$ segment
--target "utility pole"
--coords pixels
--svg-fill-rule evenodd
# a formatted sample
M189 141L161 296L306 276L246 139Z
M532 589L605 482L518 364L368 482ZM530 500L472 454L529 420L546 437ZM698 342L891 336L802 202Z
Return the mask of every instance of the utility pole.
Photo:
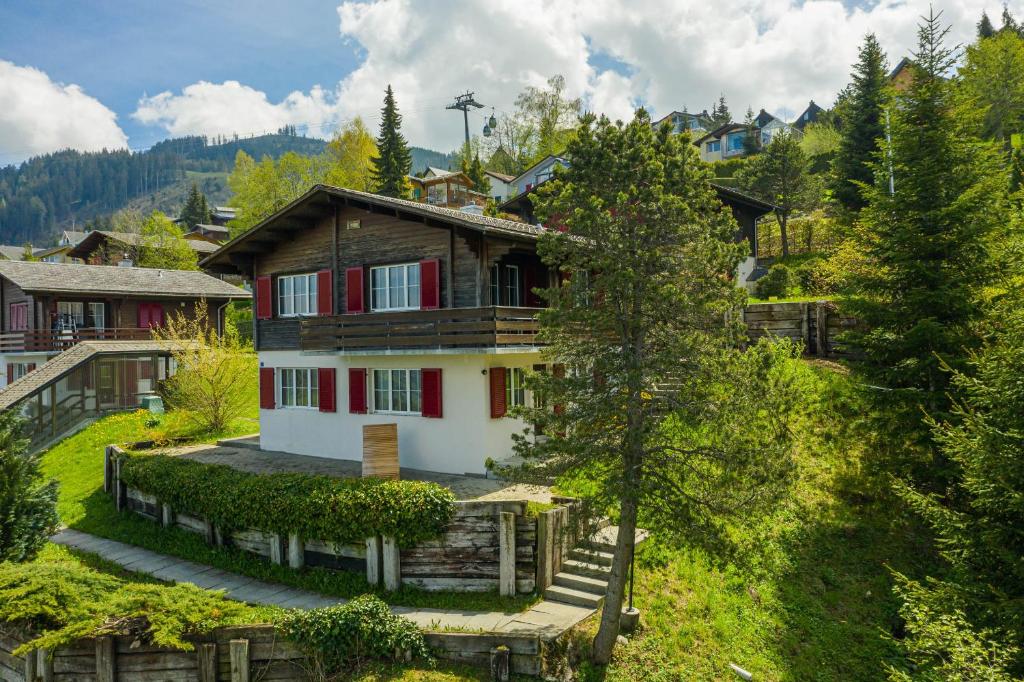
M465 143L468 150L470 139L468 120L468 111L470 107L483 109L484 105L474 100L474 93L468 91L464 94L456 96L455 101L445 107L449 110L461 110L464 115L465 137Z

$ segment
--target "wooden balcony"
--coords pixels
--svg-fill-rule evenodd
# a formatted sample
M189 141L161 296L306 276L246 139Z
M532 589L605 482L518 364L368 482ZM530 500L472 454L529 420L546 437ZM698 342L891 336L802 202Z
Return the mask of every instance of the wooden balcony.
M300 348L305 351L467 348L473 347L486 348L534 346L539 326L536 316L540 309L535 308L493 307L465 308L343 315L303 319L300 328Z
M61 352L70 348L82 341L101 340L150 340L152 336L149 328L84 328L76 331L32 330L0 333L0 353L25 352Z

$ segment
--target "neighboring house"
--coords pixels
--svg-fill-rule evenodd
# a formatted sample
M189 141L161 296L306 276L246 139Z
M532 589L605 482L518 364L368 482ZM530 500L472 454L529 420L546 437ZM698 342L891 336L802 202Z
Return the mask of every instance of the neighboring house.
M808 107L804 110L792 125L792 127L801 132L809 125L818 121L819 117L825 113L825 109L816 104L813 100L810 100Z
M688 112L674 111L658 120L653 122L652 126L657 129L661 126L663 122L669 121L674 132L678 134L685 131L691 134L691 136L698 137L712 128L713 124L711 117L706 110L698 114L692 114Z
M223 326L224 307L229 301L250 298L250 293L198 271L184 271L58 263L0 261L0 386L16 380L59 353L85 340L149 340L151 326L161 326L168 315L177 310L191 316L199 299L207 300L210 317L220 330Z
M429 167L423 177L407 176L412 188L413 200L435 206L456 209L471 205L485 206L488 196L473 190L474 184L470 178L460 171L450 171Z
M512 180L509 195L510 200L522 194L529 192L535 187L553 176L555 166L569 167L568 160L559 156L549 155L534 164Z
M912 60L907 57L903 57L892 70L888 77L889 82L896 91L901 93L906 91L911 86L913 79Z
M21 261L25 259L25 246L5 245L0 245L0 260ZM33 251L33 255L35 255L35 251Z
M143 244L142 235L135 233L92 230L84 240L66 253L69 258L76 258L89 265L114 265L132 261L132 253ZM198 260L216 251L219 245L203 239L187 239L187 244L195 251Z
M542 304L532 288L549 286L555 279L536 254L536 241L543 228L435 206L318 184L287 206L227 244L200 264L211 271L241 274L255 280L254 344L260 363L260 445L263 449L358 461L363 458L362 427L370 424L397 423L401 466L452 473L484 475L486 459L502 460L512 455L511 435L523 431L524 422L506 416L509 410L532 399L523 382L526 370L542 367L535 315Z
M499 204L516 194L513 183L516 177L494 171L488 170L483 171L488 177L491 187L490 194L494 201Z
M64 230L61 235L56 246L48 248L34 250L34 257L44 262L55 263L71 262L78 263L83 261L79 258L73 258L68 256L69 252L78 244L88 236L88 232L82 231Z
M787 133L793 135L800 135L799 131L782 120L767 112L762 108L754 121L759 138L759 142L762 147L770 143L772 138L779 133Z
M211 209L211 224L219 226L226 226L229 221L235 219L237 213L237 209L232 207L216 206Z
M701 159L707 162L713 162L745 156L744 142L748 134L748 127L743 124L735 123L729 123L721 126L694 141L694 145L698 147Z
M186 239L199 239L213 243L220 244L229 240L229 230L225 225L196 224L192 230L184 235Z

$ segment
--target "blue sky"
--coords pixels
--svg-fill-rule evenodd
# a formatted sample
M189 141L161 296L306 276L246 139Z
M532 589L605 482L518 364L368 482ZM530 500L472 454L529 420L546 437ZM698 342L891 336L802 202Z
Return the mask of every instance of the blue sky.
M827 107L846 82L864 35L875 32L893 64L912 50L920 15L928 11L928 0L879 0L853 5L840 0L491 0L327 0L254 1L0 0L0 165L57 149L144 148L166 137L190 134L252 134L290 125L323 137L358 115L373 131L386 84L393 84L411 144L442 150L456 149L462 134L461 118L444 107L457 94L471 89L488 108L472 113L471 130L479 131L487 115L509 113L524 86L542 86L551 75L563 74L568 95L582 97L587 109L626 119L640 102L657 117L676 109L707 109L724 93L736 119L750 106L793 119L813 100ZM952 30L951 41L969 43L983 8L997 20L1000 0L933 0ZM1011 11L1024 17L1024 0L1011 0Z

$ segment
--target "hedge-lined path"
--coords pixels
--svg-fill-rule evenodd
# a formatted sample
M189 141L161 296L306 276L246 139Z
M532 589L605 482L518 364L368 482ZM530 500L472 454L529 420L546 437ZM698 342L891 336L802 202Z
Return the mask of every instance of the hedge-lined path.
M51 538L54 543L95 554L128 570L149 575L161 580L172 582L188 582L205 589L223 590L228 598L246 603L304 609L318 608L344 603L344 599L328 597L274 583L268 583L208 566L70 529L64 529ZM450 630L468 630L492 633L525 634L537 635L544 640L552 640L596 612L593 608L542 600L526 611L515 613L469 611L391 606L391 612L407 617L423 629L439 631Z

